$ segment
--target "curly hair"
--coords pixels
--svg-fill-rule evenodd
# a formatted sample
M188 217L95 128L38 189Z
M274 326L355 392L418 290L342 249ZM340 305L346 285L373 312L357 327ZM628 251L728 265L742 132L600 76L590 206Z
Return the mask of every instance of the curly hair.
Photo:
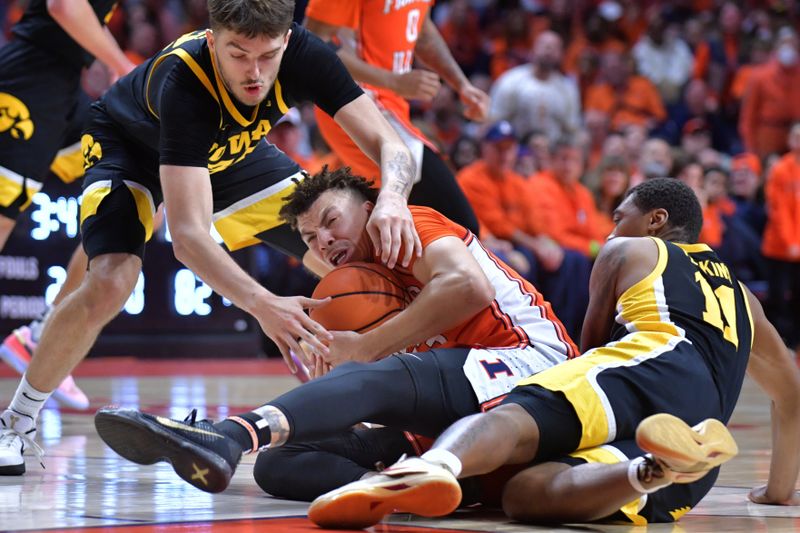
M686 184L675 178L652 178L644 181L628 191L627 196L633 196L633 203L640 211L644 213L660 208L665 209L669 216L667 224L672 228L680 230L684 241L688 243L696 243L703 223L702 209L694 191Z
M284 204L279 213L280 218L294 229L297 229L297 218L310 209L314 202L325 192L329 190L346 190L366 201L376 202L379 191L373 187L373 181L369 181L363 177L352 174L350 167L344 167L331 171L326 164L319 172L302 180L298 180L297 185L293 192L284 198Z

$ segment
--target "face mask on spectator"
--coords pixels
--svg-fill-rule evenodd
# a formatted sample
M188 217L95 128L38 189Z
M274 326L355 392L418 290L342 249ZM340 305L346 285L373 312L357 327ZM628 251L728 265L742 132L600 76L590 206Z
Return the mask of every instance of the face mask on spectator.
M779 63L784 66L791 66L797 63L798 57L798 53L794 46L788 43L780 45L776 53L776 57Z

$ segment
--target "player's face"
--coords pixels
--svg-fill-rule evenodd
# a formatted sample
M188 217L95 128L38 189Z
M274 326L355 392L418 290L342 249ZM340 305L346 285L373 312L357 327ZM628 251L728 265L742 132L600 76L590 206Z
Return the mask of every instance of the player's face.
M337 190L329 190L322 194L312 205L310 209L298 217L298 229L309 250L326 263L334 267L350 262L369 260L370 256L370 243L366 229L366 224L373 207L371 202L362 200L349 191Z
M651 218L649 213L643 213L633 202L633 195L630 195L620 204L614 212L613 219L615 223L615 227L608 238L611 239L615 237L641 237L650 235L650 222Z
M215 32L207 31L207 37L210 49L214 56L223 82L228 90L240 102L249 106L257 105L265 99L277 76L283 54L287 46L291 30L284 36L275 38L264 35L251 38L229 30L221 29Z

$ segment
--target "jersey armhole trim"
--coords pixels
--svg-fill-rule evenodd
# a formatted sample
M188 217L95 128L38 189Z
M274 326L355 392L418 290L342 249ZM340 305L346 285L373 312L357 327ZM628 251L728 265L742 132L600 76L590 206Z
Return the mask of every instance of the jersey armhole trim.
M153 116L160 119L158 115L151 107L149 99L149 88L152 75L156 68L170 55L174 55L181 59L192 71L214 99L219 104L219 99L209 78L199 65L185 50L179 48L165 54L157 59L150 69L147 79L145 93L145 99L148 109Z

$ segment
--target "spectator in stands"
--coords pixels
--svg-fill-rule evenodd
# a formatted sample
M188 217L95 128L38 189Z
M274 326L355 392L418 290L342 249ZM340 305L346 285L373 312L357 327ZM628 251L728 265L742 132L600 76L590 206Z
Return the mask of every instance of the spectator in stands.
M564 135L576 133L580 124L580 102L577 88L574 82L559 72L563 45L560 37L552 31L545 31L537 38L533 47L531 63L518 66L506 72L497 79L490 94L491 100L490 116L494 121L505 120L510 122L521 137L535 128L544 130L551 142Z
M603 157L603 149L610 132L609 115L602 111L589 109L585 113L584 119L585 123L585 130L587 137L587 150L588 154L587 169L594 169Z
M592 190L597 208L601 226L600 234L610 234L614 227L613 218L613 212L621 203L629 187L630 178L626 161L620 157L609 156L603 159L599 164L596 170L587 181L587 186Z
M300 150L302 141L304 137L304 125L301 119L300 113L296 108L292 108L272 127L267 136L267 140L277 147L293 160L299 164L304 170L308 169L310 161Z
M791 127L788 139L789 151L772 168L766 183L765 191L768 217L763 239L762 252L768 260L770 271L769 276L768 305L773 323L790 347L795 348L800 344L800 329L797 322L800 315L800 123L796 123Z
M522 137L522 143L531 153L535 162L537 173L549 169L551 165L550 142L546 133L542 130L534 129Z
M648 131L665 119L667 115L658 91L650 80L642 76L632 75L630 58L625 54L610 52L602 56L599 82L589 87L586 95L585 106L587 111L601 111L610 116L612 130L621 130L632 124L644 126Z
M702 40L696 48L693 72L693 78L708 80L711 89L722 100L727 99L728 92L733 78L740 64L741 58L741 44L742 36L741 31L742 15L738 6L733 2L728 1L723 4L719 13L719 31L711 34L710 38Z
M671 147L667 142L659 138L651 138L643 143L637 163L637 167L631 178L630 186L632 187L648 178L670 176L674 162Z
M494 81L508 71L518 66L527 64L529 60L532 40L530 29L524 11L520 9L510 9L503 14L502 34L491 40L490 75Z
M730 187L731 199L736 203L736 213L760 238L763 234L766 223L766 209L764 203L761 174L761 165L758 157L750 153L743 153L733 157L731 164L731 174Z
M534 207L545 222L544 231L563 247L577 251L593 260L608 235L598 228L598 212L592 193L580 182L584 172L584 156L580 146L572 139L566 138L556 142L551 150L553 156L551 169L540 173L531 180L531 187L534 192Z
M492 125L486 132L481 145L482 159L464 168L458 173L457 178L478 217L482 227L482 238L487 234L501 241L491 240L493 248L503 253L509 244L527 259L528 271L520 272L537 285L559 315L570 335L579 331L588 300L588 279L591 263L578 252L566 250L545 234L546 224L545 213L539 208L529 181L513 171L518 145L512 126L505 120Z
M680 141L680 149L687 155L691 157L698 157L703 150L710 148L712 143L711 132L707 123L704 118L693 118L684 123L682 129L682 133Z
M450 155L450 162L455 172L459 171L478 160L480 157L480 144L474 139L467 136L463 136L458 138L451 148Z
M657 10L653 10L650 15L647 32L632 49L638 72L649 79L657 88L665 105L669 106L679 99L681 89L690 76L693 63L693 57L687 44L673 31L668 31L668 25L662 14Z
M711 93L707 83L701 79L694 79L688 82L683 93L683 99L672 108L669 119L662 130L666 139L676 145L686 133L688 129L698 131L697 124L701 121L704 127L702 128L709 136L710 145L716 150L728 153L735 149L739 148L740 143L734 123L728 121L721 111L718 98ZM692 121L696 122L694 126L687 126Z
M736 212L736 205L728 195L728 176L725 170L719 167L712 167L705 170L703 184L706 201L703 207L703 225L698 242L703 242L715 249L722 260L731 267L738 278L745 283L764 279L766 274L765 264L760 252L761 242L760 236L742 220Z
M442 23L439 29L454 58L468 77L477 71L485 71L486 59L482 50L482 33L479 24L479 17L477 12L470 4L469 0L454 0L449 3L449 8L446 19Z
M786 149L786 141L791 124L800 119L800 100L795 93L800 84L800 65L797 35L790 28L784 28L780 33L775 45L773 58L760 69L751 75L751 80L743 98L739 124L739 129L746 150L762 158L772 153L783 153Z

